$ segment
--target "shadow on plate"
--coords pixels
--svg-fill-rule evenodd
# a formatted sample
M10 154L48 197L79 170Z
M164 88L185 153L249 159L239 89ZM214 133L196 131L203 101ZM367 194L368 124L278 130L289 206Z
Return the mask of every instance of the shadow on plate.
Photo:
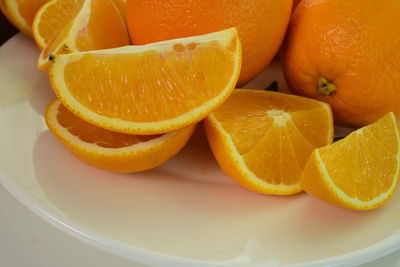
M257 243L257 251L264 251L285 263L315 260L315 256L328 257L360 249L360 238L366 246L385 238L400 223L400 217L394 222L388 224L389 229L374 229L375 233L366 232L390 217L392 213L379 210L368 212L353 212L327 204L305 194L288 197L264 196L247 191L232 181L224 174L216 163L206 141L202 127L199 128L195 135L186 147L172 159L163 165L150 171L132 174L117 174L92 168L81 162L72 155L47 131L40 135L35 146L33 157L37 182L49 201L54 205L66 216L63 220L68 221L90 230L132 246L188 258L222 260L234 258L241 253L246 245L253 240ZM292 247L290 255L287 252L288 246Z
M201 127L186 147L172 159L163 165L150 171L132 174L117 174L92 168L81 162L68 152L49 131L43 132L38 138L33 154L36 179L40 187L50 202L66 215L66 219L86 228L125 243L153 250L180 256L199 258L220 257L209 244L215 244L223 250L232 251L233 255L242 249L242 244L255 237L263 221L256 218L261 214L269 215L276 210L283 210L302 195L285 198L258 195L241 188L224 174L216 163L210 150ZM232 243L232 239L235 235L240 239Z

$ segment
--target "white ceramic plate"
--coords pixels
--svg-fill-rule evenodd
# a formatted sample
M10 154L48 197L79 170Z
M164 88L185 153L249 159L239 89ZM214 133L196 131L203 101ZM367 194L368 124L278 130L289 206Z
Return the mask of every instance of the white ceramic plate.
M368 212L355 212L329 205L305 194L288 197L263 196L247 191L233 182L221 171L210 152L201 128L184 150L171 160L159 168L138 174L120 175L94 169L82 163L70 154L49 132L43 120L43 113L46 106L54 97L45 74L36 70L35 63L39 52L32 41L21 35L17 35L0 48L0 183L27 207L53 225L74 236L97 247L140 263L158 266L312 266L331 265L340 266L360 264L383 256L400 248L400 191L384 207ZM274 66L246 87L263 88L275 79L283 83L279 69Z

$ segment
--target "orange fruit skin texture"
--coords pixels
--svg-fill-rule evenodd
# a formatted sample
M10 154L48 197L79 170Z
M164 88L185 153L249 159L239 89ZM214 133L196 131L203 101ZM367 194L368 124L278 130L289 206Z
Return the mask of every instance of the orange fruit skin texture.
M390 111L394 111L396 115L400 117L400 85L399 81L400 73L400 54L398 50L400 42L400 1L396 0L377 1L373 0L303 0L298 5L293 15L289 28L284 51L284 71L287 82L290 88L294 93L324 101L331 104L335 118L335 123L350 126L363 126L373 122ZM336 92L327 97L318 92L318 80L322 76L336 85Z
M128 0L127 7L127 23L132 42L139 45L165 40L209 33L231 27L237 27L243 50L243 62L238 84L243 84L249 81L262 71L271 61L280 47L284 37L291 14L292 0L166 0Z

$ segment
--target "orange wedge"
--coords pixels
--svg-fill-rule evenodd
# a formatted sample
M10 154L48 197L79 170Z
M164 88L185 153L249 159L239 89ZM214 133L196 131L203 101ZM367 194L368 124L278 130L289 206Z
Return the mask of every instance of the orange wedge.
M174 131L200 121L225 101L234 89L240 71L241 57L241 50L237 32L234 27L226 30L204 35L167 41L141 46L129 46L120 48L69 54L56 56L50 70L50 80L54 90L65 106L78 116L95 125L110 130L132 134L156 134Z
M145 136L140 136L124 134L108 131L92 125L82 120L74 115L63 106L60 101L56 99L48 107L45 115L46 123L51 131L65 146L69 150L84 162L97 168L122 173L144 171L159 166L180 151L187 142L193 133L196 127L195 125L173 132L161 135Z
M399 163L400 155L399 132L397 121L393 113L389 113L371 125L370 125L355 131L345 138L331 145L317 149L312 154L306 165L301 178L302 188L307 192L323 200L342 207L358 210L367 210L379 207L387 201L393 194L398 185L400 164Z
M76 15L80 10L84 1L85 0L51 0L41 7L38 11L33 21L32 29L34 38L39 47L43 49L48 45L50 41L56 37L60 32L62 28L70 22ZM125 18L126 8L126 0L113 0L121 14L123 18Z
M317 101L297 96L267 91L236 89L223 105L207 117L205 121L205 128L210 146L218 162L224 171L241 185L252 191L265 194L287 195L296 193L301 191L300 180L301 173L308 158L314 149L331 143L333 139L333 125L331 109L327 104Z
M29 36L33 35L32 34L32 23L35 15L41 6L45 4L49 0L0 0L0 7L2 11L12 24L22 32Z
M70 21L74 18L81 8L84 0L51 0L40 8L37 13L34 19L32 27L33 33L34 38L38 46L42 49L46 47L48 43L58 35L63 27Z
M129 39L123 18L112 0L84 0L80 6L77 0L78 10L75 10L71 3L64 4L64 0L60 0L49 3L39 15L37 21L35 18L35 38L39 45L47 44L40 54L37 65L41 69L46 70L50 62L57 54L62 54L81 51L87 51L124 46L129 44ZM45 31L52 31L50 27L44 27L50 23L46 23L44 26L39 23L51 17L54 19L57 25L67 24L60 28L60 31L53 39L49 40L54 33L49 34L46 39L47 35L41 32L41 28ZM61 14L66 19L58 18L52 13L67 7L70 9L64 11L70 15Z

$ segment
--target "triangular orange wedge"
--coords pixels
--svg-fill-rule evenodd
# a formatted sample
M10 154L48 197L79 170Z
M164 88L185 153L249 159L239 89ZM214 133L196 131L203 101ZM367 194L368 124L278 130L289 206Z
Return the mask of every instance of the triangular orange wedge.
M186 128L173 132L161 135L145 136L139 136L124 134L108 131L92 125L82 120L74 115L63 106L60 101L56 99L48 106L45 116L47 125L51 131L65 146L69 150L84 162L97 168L122 173L144 171L159 166L180 151L187 142L195 130L196 126L192 125Z
M53 89L65 106L78 116L93 124L106 129L133 134L156 134L174 131L200 121L225 101L233 90L239 75L241 62L241 47L236 28L231 28L226 30L204 35L172 40L140 46L129 46L121 48L68 54L56 56L50 68L50 79Z
M129 38L124 21L118 9L112 0L84 0L80 5L78 0L77 2L79 9L75 10L72 5L66 4L59 7L56 2L52 2L47 7L50 11L65 7L69 9L73 17L71 21L68 15L64 16L70 22L67 23L60 18L56 18L52 13L48 14L44 12L40 14L43 18L54 17L57 22L61 25L66 23L60 30L60 32L51 40L41 39L35 36L40 46L41 41L48 44L42 51L39 57L37 65L40 69L46 70L50 62L56 55L82 51L88 51L109 48L121 47L129 44ZM40 27L39 22L35 22L39 24L35 28Z
M390 113L385 116L374 123L358 130L352 133L347 137L328 146L320 148L315 150L308 161L301 177L302 187L305 191L321 199L336 205L351 209L362 210L369 210L380 206L386 202L393 194L398 185L400 166L400 152L399 131L397 121L393 113Z
M62 28L70 22L76 15L80 10L84 1L85 0L51 0L40 8L35 16L32 27L33 35L36 42L41 49L44 49L50 42L53 39L60 33ZM126 15L126 0L113 0L120 12L124 19Z
M44 49L50 41L56 37L60 32L63 27L74 18L81 8L84 1L82 0L51 0L41 7L38 11L34 19L32 27L33 35L36 42L38 46L42 49Z
M252 191L265 194L287 195L296 193L301 191L300 176L307 159L314 149L331 143L333 138L333 125L331 109L327 104L317 101L297 96L267 91L236 89L224 104L206 118L205 127L211 148L218 162L224 171L241 185Z

